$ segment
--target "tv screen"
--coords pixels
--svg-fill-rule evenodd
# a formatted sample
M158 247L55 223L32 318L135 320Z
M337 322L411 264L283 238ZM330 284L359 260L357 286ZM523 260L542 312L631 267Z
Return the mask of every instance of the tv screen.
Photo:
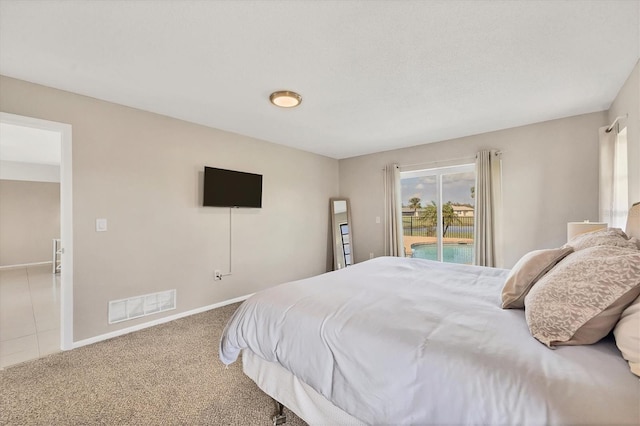
M214 207L242 207L261 208L262 196L262 175L209 167L205 167L204 172L204 182L203 205Z

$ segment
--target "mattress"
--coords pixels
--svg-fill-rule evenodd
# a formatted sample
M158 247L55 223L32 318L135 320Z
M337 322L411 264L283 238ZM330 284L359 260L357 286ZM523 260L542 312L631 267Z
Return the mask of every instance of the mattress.
M421 259L378 258L338 271L281 285L256 294L243 303L228 323L220 343L220 357L224 363L234 362L242 349L269 363L276 364L349 416L368 424L640 424L640 381L632 375L612 340L606 339L594 345L549 349L530 336L522 310L501 310L500 292L508 271L499 269L441 263Z

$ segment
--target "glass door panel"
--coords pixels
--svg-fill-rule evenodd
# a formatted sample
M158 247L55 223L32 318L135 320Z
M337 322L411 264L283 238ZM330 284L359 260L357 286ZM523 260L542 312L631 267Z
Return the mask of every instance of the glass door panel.
M463 173L442 174L442 236L443 262L473 264L474 207L475 187L475 172L461 172Z
M423 258L433 260L438 260L437 239L437 213L438 191L438 180L436 175L426 175L401 179L403 228L404 232L403 236L406 256Z

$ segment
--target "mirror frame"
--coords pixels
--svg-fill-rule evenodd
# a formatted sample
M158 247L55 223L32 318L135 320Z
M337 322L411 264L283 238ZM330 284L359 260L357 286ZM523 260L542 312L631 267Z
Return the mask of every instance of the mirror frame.
M350 203L348 198L339 198L330 198L331 229L333 245L333 269L336 270L341 269L339 266L338 257L341 256L344 260L344 253L340 253L337 249L339 241L338 241L336 236L338 223L336 222L336 218L334 206L336 201L345 201L346 203L347 222L349 229L349 241L351 261L349 265L345 265L345 267L355 264L355 260L353 246L353 231L351 214L350 209Z

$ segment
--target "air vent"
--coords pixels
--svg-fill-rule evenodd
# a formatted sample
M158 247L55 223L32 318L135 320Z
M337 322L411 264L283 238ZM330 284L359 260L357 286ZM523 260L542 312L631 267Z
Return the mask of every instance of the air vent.
M116 323L157 313L169 310L176 309L176 289L167 291L161 292L112 301L109 302L109 310L108 315L110 324Z

